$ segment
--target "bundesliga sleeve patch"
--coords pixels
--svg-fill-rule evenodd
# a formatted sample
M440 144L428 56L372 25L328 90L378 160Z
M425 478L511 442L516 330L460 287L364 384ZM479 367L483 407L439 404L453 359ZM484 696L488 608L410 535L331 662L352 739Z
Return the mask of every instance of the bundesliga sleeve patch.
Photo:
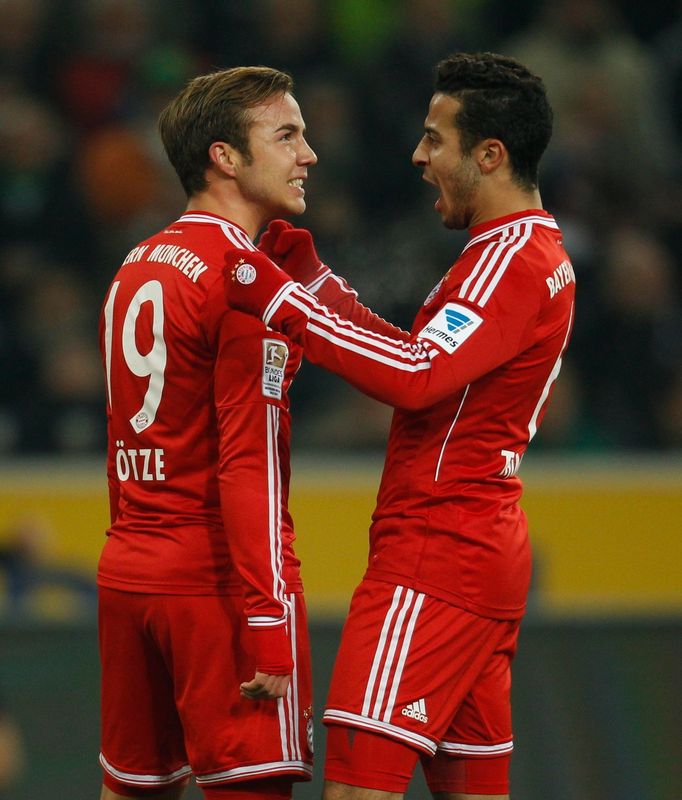
M285 369L289 353L287 345L280 340L264 339L263 344L262 392L265 397L278 399L282 399L282 390L284 382Z
M465 341L483 323L483 318L465 306L454 303L447 303L429 322L417 335L420 338L430 340L450 354Z

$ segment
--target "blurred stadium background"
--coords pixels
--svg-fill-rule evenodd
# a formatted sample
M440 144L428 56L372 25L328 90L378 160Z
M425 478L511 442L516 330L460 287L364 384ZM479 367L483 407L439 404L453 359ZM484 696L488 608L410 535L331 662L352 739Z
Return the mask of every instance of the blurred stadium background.
M457 254L466 237L441 230L431 195L410 163L431 92L432 66L453 50L492 50L513 54L544 75L555 110L556 132L541 175L542 199L561 224L579 281L576 328L551 409L522 469L536 561L534 587L515 672L516 753L513 764L517 800L682 800L682 91L682 3L675 0L254 0L0 0L0 682L0 718L14 721L23 743L24 767L4 788L0 753L1 800L42 800L47 797L92 798L98 796L98 675L93 577L108 515L104 469L103 385L95 329L103 291L129 247L179 214L185 200L160 148L154 125L159 109L193 74L242 63L263 63L291 71L319 164L311 173L305 222L317 236L320 254L356 287L364 301L391 320L408 326L420 302ZM366 557L366 531L375 496L390 411L306 364L293 391L295 464L292 499L311 615L319 713L345 609ZM318 797L325 736L318 725L318 774L312 786L298 786L295 798ZM407 797L428 797L418 776Z

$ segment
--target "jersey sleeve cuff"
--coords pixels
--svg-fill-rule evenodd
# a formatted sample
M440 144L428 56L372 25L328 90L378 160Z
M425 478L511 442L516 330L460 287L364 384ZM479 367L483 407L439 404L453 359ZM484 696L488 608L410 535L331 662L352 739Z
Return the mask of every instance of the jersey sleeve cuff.
M270 675L287 675L293 672L293 663L291 643L288 635L287 626L283 624L275 627L267 627L249 628L256 664L256 671Z

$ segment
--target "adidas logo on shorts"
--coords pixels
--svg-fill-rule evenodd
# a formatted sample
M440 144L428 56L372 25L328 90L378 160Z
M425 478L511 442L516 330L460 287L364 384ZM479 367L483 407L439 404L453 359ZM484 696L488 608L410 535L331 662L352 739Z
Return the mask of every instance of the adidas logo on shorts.
M402 715L412 718L420 722L424 723L428 722L428 717L426 713L425 700L422 698L409 704L401 710Z

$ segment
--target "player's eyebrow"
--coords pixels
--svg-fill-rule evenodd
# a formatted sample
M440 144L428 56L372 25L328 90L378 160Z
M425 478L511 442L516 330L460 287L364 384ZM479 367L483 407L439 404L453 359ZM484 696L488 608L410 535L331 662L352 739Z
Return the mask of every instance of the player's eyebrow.
M276 129L275 133L282 131L296 132L300 131L304 133L306 129L292 123L287 123L282 125L277 129Z

